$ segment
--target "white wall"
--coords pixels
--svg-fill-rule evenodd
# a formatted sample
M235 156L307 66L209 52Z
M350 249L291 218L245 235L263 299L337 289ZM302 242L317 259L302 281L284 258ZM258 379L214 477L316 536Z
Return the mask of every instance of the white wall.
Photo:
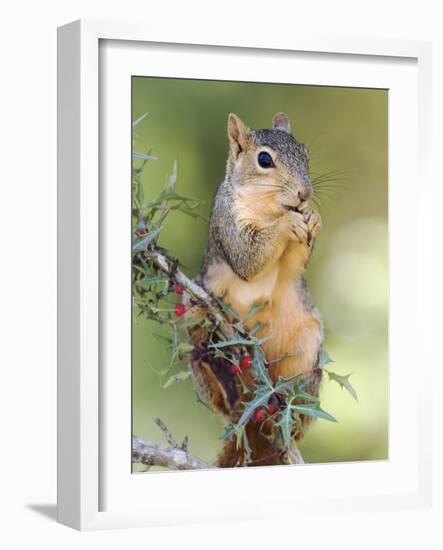
M325 33L435 40L435 97L443 97L443 53L442 20L438 13L439 2L431 0L390 2L386 0L324 0L254 2L243 0L206 1L182 0L153 1L143 0L86 0L52 2L40 0L3 4L0 34L2 79L0 87L0 125L1 135L0 164L0 209L2 264L0 291L0 311L2 315L0 389L1 440L2 444L0 475L0 542L4 548L78 548L94 548L98 543L113 548L131 545L147 548L191 547L200 548L260 548L296 547L299 529L305 530L311 548L369 548L401 545L405 548L438 546L428 541L433 535L425 516L421 524L407 512L383 519L391 527L386 536L372 529L370 519L361 516L316 518L303 527L298 525L294 510L294 525L289 527L273 525L244 525L174 529L167 532L163 529L79 534L56 524L41 513L54 514L55 495L56 305L56 27L78 17L146 21L170 28L185 24L191 34L193 26L223 27L229 35L230 29L242 27L249 36L265 35L272 30L295 35L299 27ZM441 150L441 100L434 110L435 132ZM435 216L439 214L442 202L434 201ZM437 239L441 249L442 235L440 223ZM441 270L435 280L443 280Z

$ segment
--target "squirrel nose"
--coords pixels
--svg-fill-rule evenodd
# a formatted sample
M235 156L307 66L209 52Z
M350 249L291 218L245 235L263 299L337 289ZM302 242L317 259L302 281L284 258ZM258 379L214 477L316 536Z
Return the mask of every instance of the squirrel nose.
M303 187L303 189L298 192L298 195L301 201L306 201L310 199L312 195L312 191L311 187Z

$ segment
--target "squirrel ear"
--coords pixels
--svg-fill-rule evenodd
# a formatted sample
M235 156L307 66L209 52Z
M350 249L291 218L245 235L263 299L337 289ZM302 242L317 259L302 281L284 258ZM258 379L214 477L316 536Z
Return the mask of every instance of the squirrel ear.
M282 130L288 133L291 133L291 128L289 120L285 113L281 112L277 112L274 116L272 120L272 125L274 129L277 129Z
M243 122L236 114L230 113L228 119L228 138L229 136L231 150L235 158L244 150L247 140L247 129Z

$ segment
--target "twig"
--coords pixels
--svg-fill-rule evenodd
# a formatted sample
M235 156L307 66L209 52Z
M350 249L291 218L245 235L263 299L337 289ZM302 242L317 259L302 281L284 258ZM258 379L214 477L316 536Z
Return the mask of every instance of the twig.
M212 469L213 465L192 455L181 447L165 446L149 441L144 440L134 435L132 443L132 460L137 463L141 463L148 467L153 466L161 466L173 470L179 470Z
M290 463L294 464L305 464L304 460L295 442L296 441L293 441L290 448L288 452L288 456Z
M172 435L169 431L165 424L164 424L160 418L156 418L155 422L163 432L165 435L165 437L170 446L174 447L178 447L178 446L175 440Z

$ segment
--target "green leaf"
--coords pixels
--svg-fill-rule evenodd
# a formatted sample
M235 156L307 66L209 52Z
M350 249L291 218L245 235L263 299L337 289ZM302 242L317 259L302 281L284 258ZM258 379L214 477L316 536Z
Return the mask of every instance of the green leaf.
M281 418L278 423L275 424L280 427L285 445L288 450L291 445L292 433L292 426L296 421L293 417L292 413L292 409L289 405L281 412Z
M188 318L188 314L187 314L182 317L176 320L176 321L180 326L180 327L184 328L198 325L201 326L205 323L205 319L200 320L196 320L191 314Z
M349 379L352 373L345 375L339 375L333 372L326 371L329 377L329 380L333 380L339 384L341 388L345 388L356 401L358 401L358 396L356 391L353 387L349 381Z
M133 120L132 126L134 127L136 126L145 119L148 115L148 113L144 113L144 114L134 121Z
M191 376L191 371L180 371L169 378L163 386L163 389L166 389L176 382L179 381L183 381L187 379Z
M231 424L226 427L225 431L220 438L221 439L225 440L230 439L237 434L236 428L234 424Z
M252 450L249 444L248 438L247 435L246 430L243 430L242 436L242 440L243 444L246 454L248 461L251 459L252 454Z
M177 353L180 355L184 355L184 354L192 352L194 350L194 346L186 342L181 342L177 347Z
M133 152L133 158L147 161L150 160L158 160L157 158L151 155L143 153Z
M300 374L295 376L287 379L288 378L279 377L275 385L275 389L276 393L281 393L294 392L295 388L294 388L296 381L296 380L300 378ZM291 399L292 401L292 396Z
M160 278L150 278L146 277L140 281L143 285L148 287L150 286L161 285L161 284L165 285L165 284L169 285L169 283L168 279Z
M136 196L138 203L141 208L144 203L144 193L143 186L140 181L137 181L137 185Z
M258 386L255 391L255 397L250 401L246 402L243 412L239 420L236 425L236 430L238 430L243 426L245 426L252 417L256 409L263 406L267 406L270 398L276 392L272 386L268 387Z
M263 325L260 323L256 323L249 332L250 336L252 336L261 329ZM233 325L236 327L239 325L237 324Z
M247 339L239 337L234 339L226 340L211 344L207 347L214 348L222 348L232 346L238 346L242 345L247 346L258 346L265 340L261 339Z
M321 418L333 422L337 422L337 420L331 415L325 411L320 408L320 404L318 403L315 405L291 405L291 409L296 412L303 415L317 418Z
M166 193L167 192L175 191L175 189L177 181L178 169L178 164L176 159L173 164L172 172L167 178L165 189Z
M219 305L223 310L226 313L231 316L235 318L238 318L239 316L231 306L222 300L220 299L217 301Z
M164 201L177 201L188 202L198 205L198 200L194 198L179 194L173 189L165 189L158 197L155 202L149 204L148 206L153 207L164 207Z
M291 395L291 402L295 399L300 399L306 401L315 403L319 403L319 398L302 390L300 387L295 387L294 390Z
M160 228L154 228L146 235L140 238L137 238L133 244L132 249L134 253L145 251L147 247L158 235L160 231Z
M133 264L133 269L137 271L143 275L146 276L147 271L148 272L145 268L145 267L140 266L136 264Z
M333 362L333 361L325 350L321 350L319 357L319 366L322 367L323 367L328 364Z
M268 302L265 302L261 303L254 303L248 312L246 319L248 319L256 314L268 305Z
M273 388L273 392L274 390L272 383L265 360L264 354L262 350L259 346L255 346L254 351L253 368L255 369L257 382L259 384L264 384L268 388Z

